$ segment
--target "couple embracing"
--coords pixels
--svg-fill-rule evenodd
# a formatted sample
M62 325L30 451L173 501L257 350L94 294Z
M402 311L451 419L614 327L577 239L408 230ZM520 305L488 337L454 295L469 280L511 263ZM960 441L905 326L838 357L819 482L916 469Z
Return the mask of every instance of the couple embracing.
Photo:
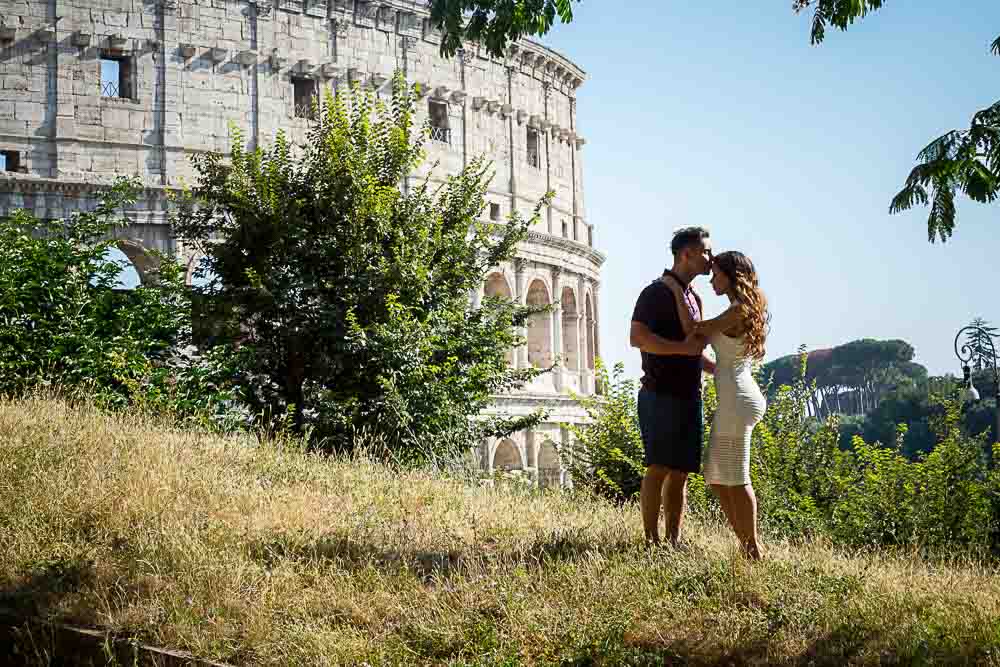
M674 264L641 292L632 315L630 343L641 350L643 375L638 400L638 411L647 469L640 490L640 507L647 541L658 544L660 507L664 509L667 537L673 544L678 544L682 526L688 474L701 471L703 422L701 390L702 370L714 374L718 402L704 463L704 478L715 494L747 557L757 560L762 556L757 534L757 507L749 472L751 433L765 413L766 401L752 374L752 362L763 358L769 315L753 263L744 255L734 251L713 255L708 231L698 226L676 231L671 244ZM701 298L690 285L696 277L710 274L713 291L729 298L729 307L719 316L705 320ZM708 345L716 352L714 362L703 353Z

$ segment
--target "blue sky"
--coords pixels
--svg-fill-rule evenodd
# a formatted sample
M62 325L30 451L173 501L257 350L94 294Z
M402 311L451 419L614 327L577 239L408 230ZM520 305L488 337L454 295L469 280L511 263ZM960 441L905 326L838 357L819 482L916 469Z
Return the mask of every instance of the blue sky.
M590 75L578 92L579 127L588 142L583 150L587 215L596 225L595 244L609 257L602 270L601 315L602 355L606 362L624 361L629 376L641 375L638 351L628 348L627 334L632 307L640 289L662 271L672 230L695 223L710 227L716 250L740 249L755 261L773 313L768 359L794 352L799 344L824 348L862 337L901 338L914 345L917 359L933 373L960 372L951 348L956 330L977 315L1000 324L1000 208L961 200L956 235L946 244L926 242L926 208L890 217L888 207L925 143L949 129L967 127L972 113L997 100L1000 58L989 54L989 44L1000 32L1000 3L964 0L959 11L943 9L953 3L891 3L847 32L829 31L822 46L809 46L809 17L792 13L790 0L718 3L583 0L571 25L559 25L544 41L576 61ZM723 302L713 295L706 299L708 313L720 312ZM699 280L703 296L711 293L707 279Z

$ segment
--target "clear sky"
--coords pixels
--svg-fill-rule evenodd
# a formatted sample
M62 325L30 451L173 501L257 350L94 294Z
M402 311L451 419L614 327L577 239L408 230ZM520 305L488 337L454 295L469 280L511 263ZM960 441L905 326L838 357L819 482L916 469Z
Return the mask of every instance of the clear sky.
M1000 324L1000 205L985 206L961 199L956 234L946 245L927 243L925 208L890 217L888 207L924 145L947 130L967 127L972 114L1000 98L1000 58L989 54L989 45L1000 33L1000 2L892 2L845 33L831 30L822 46L809 46L809 17L792 13L790 0L712 3L646 0L583 0L571 25L558 25L545 42L569 56L589 74L578 94L579 127L588 142L583 149L585 206L590 221L596 223L595 245L606 254L600 300L602 355L608 364L624 360L629 376L640 375L639 353L627 346L631 309L640 290L663 270L673 229L696 223L710 228L716 250L743 250L756 264L773 313L768 359L794 352L799 344L822 348L864 337L905 339L916 347L916 359L934 374L961 372L951 350L956 330L977 315ZM706 299L708 314L719 313L724 303L714 295ZM707 279L698 280L702 295L711 294Z

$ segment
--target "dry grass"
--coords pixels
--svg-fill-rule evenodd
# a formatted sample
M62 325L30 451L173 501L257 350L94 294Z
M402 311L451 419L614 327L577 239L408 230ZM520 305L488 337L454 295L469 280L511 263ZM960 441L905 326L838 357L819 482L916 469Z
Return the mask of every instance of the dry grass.
M0 402L0 605L135 635L147 641L239 664L621 664L692 664L1000 663L1000 584L991 568L971 561L945 566L875 553L844 555L823 544L772 544L767 562L750 566L738 558L728 534L711 520L689 521L686 550L644 550L635 507L622 509L576 494L538 494L510 488L475 488L428 474L395 471L364 460L323 460L286 447L172 431L135 418L114 418L54 401Z

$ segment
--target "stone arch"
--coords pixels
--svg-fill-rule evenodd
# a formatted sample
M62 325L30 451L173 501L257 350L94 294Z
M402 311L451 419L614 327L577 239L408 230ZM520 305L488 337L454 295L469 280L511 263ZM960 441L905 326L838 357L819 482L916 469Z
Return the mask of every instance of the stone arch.
M162 260L160 256L146 248L140 239L117 238L114 243L114 247L108 254L109 259L122 263L121 257L126 258L122 266L129 265L135 273L136 286L140 283L146 286L153 286L159 283L159 271Z
M595 347L596 338L595 334L596 324L592 302L592 295L588 293L586 297L585 310L585 323L587 368L592 371L595 369L596 348Z
M562 289L560 300L562 312L562 348L563 366L570 371L577 371L579 361L579 319L577 302L575 294L571 287L567 286Z
M520 450L516 443L510 439L504 439L497 444L494 450L492 460L492 469L495 471L500 470L505 471L522 470L524 465Z
M210 283L218 277L212 270L200 271L202 263L206 258L205 253L197 252L188 256L185 266L185 284L189 287L202 287Z
M117 265L119 268L113 288L117 290L132 290L144 284L143 277L139 267L133 262L131 257L119 247L116 245L108 248L103 257L104 261Z
M536 367L543 368L551 366L553 361L552 346L552 312L543 312L530 315L527 325L528 363ZM530 284L526 298L526 304L530 306L546 306L551 305L550 294L548 287L542 279L536 278Z
M559 451L555 443L551 440L546 439L542 443L539 450L538 459L538 475L539 485L543 487L558 487L561 482L561 476L562 468Z
M499 272L493 272L487 278L484 287L484 297L497 297L513 300L513 292L505 275ZM514 352L512 348L505 351L505 357L508 365L512 366L514 362Z
M509 299L513 299L513 292L505 276L499 272L493 272L487 277L484 288L484 295L487 297L497 297Z

